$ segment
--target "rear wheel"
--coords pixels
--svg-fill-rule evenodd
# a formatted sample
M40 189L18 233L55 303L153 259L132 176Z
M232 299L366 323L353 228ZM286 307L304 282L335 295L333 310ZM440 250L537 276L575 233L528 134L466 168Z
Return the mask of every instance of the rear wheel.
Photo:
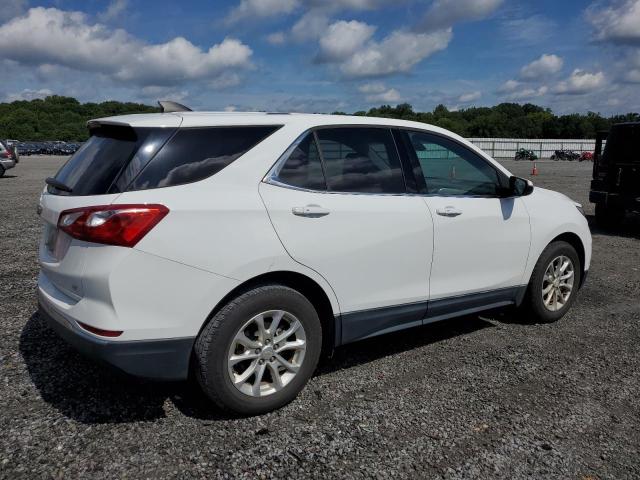
M529 283L522 308L532 321L543 323L550 323L558 320L566 314L574 301L580 282L582 269L578 254L572 245L563 241L557 241L552 243L544 250L535 266Z
M194 348L196 377L205 393L220 407L244 415L262 414L278 408L292 401L303 388L315 370L320 355L322 340L322 330L318 315L312 304L301 294L295 290L281 285L269 285L253 289L232 300L215 315L199 335Z
M6 170L1 164L0 167L0 177L4 176L5 172L6 172Z
M596 223L602 228L614 228L620 225L624 219L625 213L624 208L618 207L613 207L608 205L604 202L600 202L596 204L595 211Z

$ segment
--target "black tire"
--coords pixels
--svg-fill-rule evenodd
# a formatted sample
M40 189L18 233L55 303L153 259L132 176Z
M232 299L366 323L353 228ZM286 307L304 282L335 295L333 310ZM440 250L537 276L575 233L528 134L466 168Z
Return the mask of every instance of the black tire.
M622 208L618 208L607 206L607 204L603 202L598 202L595 207L595 216L597 225L602 228L609 229L619 227L623 221L625 216L625 210Z
M223 409L243 415L256 415L266 413L279 408L292 401L304 387L314 372L320 355L322 343L322 332L321 323L316 310L305 296L293 289L280 285L265 285L246 292L233 299L217 312L201 332L195 343L193 368L195 376L206 395L217 405ZM227 356L233 340L239 329L249 320L259 314L269 310L283 310L291 313L301 322L306 335L306 352L300 369L289 383L280 390L265 396L255 397L242 392L233 385L227 367Z
M6 170L1 164L0 166L0 177L3 177L6 171Z
M536 323L551 323L556 321L563 317L571 307L577 295L582 275L582 266L580 262L579 257L574 247L568 243L563 241L554 241L541 254L534 268L525 296L524 301L520 308L529 321ZM551 261L561 255L568 257L572 261L574 269L574 280L572 292L567 301L562 308L556 311L552 311L546 308L543 301L542 286L545 272Z

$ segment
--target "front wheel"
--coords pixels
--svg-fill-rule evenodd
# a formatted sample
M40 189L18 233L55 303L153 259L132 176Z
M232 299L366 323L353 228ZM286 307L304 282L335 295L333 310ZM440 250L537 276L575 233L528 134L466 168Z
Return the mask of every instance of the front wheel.
M541 323L549 323L557 321L565 315L574 301L581 281L581 266L578 254L572 245L563 241L557 241L552 243L544 250L534 268L527 290L522 308L531 320Z
M215 315L199 335L194 348L195 359L194 366L196 377L207 396L222 408L243 415L257 415L277 409L292 401L307 383L317 366L322 344L322 330L318 314L309 300L296 290L280 285L268 285L253 289L232 300Z

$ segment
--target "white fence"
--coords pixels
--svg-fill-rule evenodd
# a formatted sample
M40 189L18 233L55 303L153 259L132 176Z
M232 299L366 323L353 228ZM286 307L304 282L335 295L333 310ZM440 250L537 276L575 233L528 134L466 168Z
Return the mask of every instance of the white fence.
M592 153L595 148L595 140L573 139L516 139L494 138L469 138L468 140L486 152L486 153L495 158L514 158L517 150L521 148L531 150L542 159L549 159L555 150L572 150L579 153L587 151Z

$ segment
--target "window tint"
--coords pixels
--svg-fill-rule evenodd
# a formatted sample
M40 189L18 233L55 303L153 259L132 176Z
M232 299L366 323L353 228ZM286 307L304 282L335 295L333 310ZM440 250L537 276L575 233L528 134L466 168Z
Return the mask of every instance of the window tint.
M134 129L130 127L112 126L105 125L91 130L91 136L57 173L55 178L72 189L71 196L96 195L122 191L112 185L123 169L140 149L140 156L148 160L172 133L174 129ZM49 188L50 193L65 194L52 187ZM157 147L141 148L148 141Z
M454 142L438 136L419 132L408 131L407 136L410 150L415 153L424 177L428 194L447 195L497 195L499 187L499 179L497 171L475 153Z
M286 161L276 174L276 179L283 183L297 187L315 190L326 190L326 184L321 162L314 136L313 134L308 134L300 143L296 145Z
M332 128L318 130L317 132L325 168L325 174L329 190L341 192L387 193L405 193L406 190L400 163L390 130L381 128Z
M198 181L213 175L221 170L259 143L280 127L276 126L248 126L246 127L226 127L192 128L179 129L177 133L172 137L134 180L128 190L139 190L178 185Z

